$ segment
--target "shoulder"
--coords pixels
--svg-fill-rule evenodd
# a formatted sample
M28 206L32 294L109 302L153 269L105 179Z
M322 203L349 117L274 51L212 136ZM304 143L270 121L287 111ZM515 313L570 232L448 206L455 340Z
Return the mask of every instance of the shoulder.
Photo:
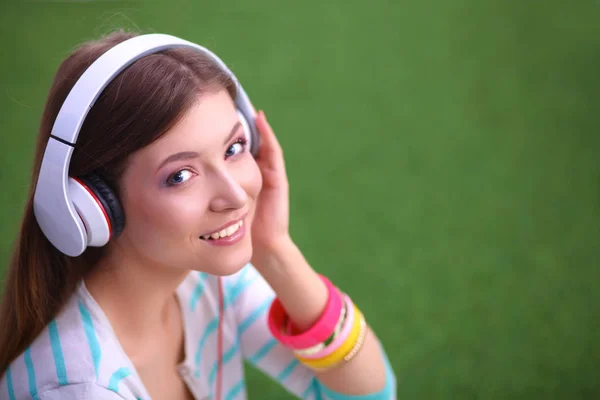
M118 369L118 365L125 365L129 362L118 349L118 344L112 337L110 328L104 324L95 305L78 291L71 298L64 308L42 331L26 350L13 361L0 382L0 399L8 392L8 399L33 398L87 398L80 393L93 393L103 387L107 388L114 369ZM70 394L78 394L74 397L69 397Z

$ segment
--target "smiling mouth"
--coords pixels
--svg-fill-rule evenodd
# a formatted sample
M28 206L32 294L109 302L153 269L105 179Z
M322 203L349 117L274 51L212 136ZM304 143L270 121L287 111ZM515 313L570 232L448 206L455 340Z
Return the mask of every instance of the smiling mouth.
M243 225L243 219L219 231L214 232L210 234L200 236L201 239L206 240L216 240L224 238L230 237L236 233Z

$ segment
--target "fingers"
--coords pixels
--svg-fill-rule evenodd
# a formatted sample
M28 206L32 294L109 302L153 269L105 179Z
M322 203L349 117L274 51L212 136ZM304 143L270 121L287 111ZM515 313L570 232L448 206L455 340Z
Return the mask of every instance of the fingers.
M277 155L281 155L282 149L277 139L273 130L268 122L264 113L261 109L257 114L256 119L256 123L257 129L259 133L261 141L260 145L261 147L258 154L259 158L262 155L269 157L272 153L276 153Z
M257 115L256 120L256 126L259 133L261 142L256 161L263 175L263 188L268 187L273 187L282 188L287 186L287 177L283 153L282 149L273 131L264 114L261 109Z

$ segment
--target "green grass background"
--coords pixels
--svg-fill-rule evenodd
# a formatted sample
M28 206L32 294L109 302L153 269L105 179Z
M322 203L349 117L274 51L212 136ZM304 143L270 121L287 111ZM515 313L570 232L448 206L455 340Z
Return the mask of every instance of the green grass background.
M214 49L235 71L256 105L265 110L284 148L291 187L291 230L309 261L353 296L382 340L399 380L398 395L403 399L600 399L600 327L599 294L600 240L600 3L596 1L482 1L478 0L332 1L280 1L270 0L207 2L5 1L0 6L1 61L0 66L0 258L4 267L14 240L28 186L33 147L43 103L58 64L76 44L120 27L176 34ZM288 399L277 384L249 370L249 395L255 399Z

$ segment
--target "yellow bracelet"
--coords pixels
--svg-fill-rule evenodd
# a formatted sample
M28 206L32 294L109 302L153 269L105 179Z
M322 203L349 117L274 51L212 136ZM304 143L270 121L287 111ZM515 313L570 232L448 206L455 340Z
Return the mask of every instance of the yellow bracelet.
M363 317L361 320L361 331L358 339L355 345L351 351L344 357L343 361L344 363L348 362L354 358L362 348L364 343L366 339L366 335L368 330L368 327ZM336 364L325 368L312 368L313 371L319 372L323 372L332 370L339 366L343 362L341 361Z
M356 344L360 336L361 330L364 330L360 327L365 324L363 315L358 308L354 305L355 318L353 322L352 330L344 343L336 350L327 356L319 359L310 359L299 357L295 357L302 363L310 368L317 369L329 368L337 364L344 359L344 357L352 351Z
M349 353L344 357L344 362L348 362L356 356L362 347L366 339L366 335L368 330L368 327L363 317L361 320L361 329L358 340L357 341L355 345Z

